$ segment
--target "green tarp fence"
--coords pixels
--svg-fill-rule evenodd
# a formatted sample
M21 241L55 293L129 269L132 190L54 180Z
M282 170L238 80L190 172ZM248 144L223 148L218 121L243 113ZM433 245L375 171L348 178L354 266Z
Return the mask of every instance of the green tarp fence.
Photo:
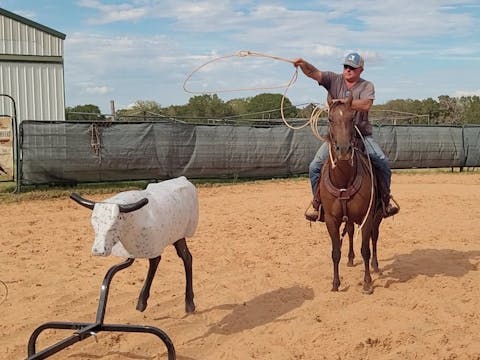
M313 134L309 127L299 130L293 130L281 125L266 127L223 125L196 125L177 123L139 122L66 122L24 121L20 123L19 151L20 155L20 181L22 185L161 179L166 179L182 175L191 178L258 178L281 177L307 173L308 165L321 143ZM389 125L385 126L374 126L374 137L382 147L390 160L392 168L476 167L480 165L480 126L419 126ZM326 133L326 126L320 126L320 133Z

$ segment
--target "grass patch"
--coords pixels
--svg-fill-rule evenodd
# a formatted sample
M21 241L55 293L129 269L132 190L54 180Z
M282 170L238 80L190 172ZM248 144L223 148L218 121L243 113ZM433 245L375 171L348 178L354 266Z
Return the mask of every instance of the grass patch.
M72 192L76 192L84 195L109 194L123 191L143 189L150 183L155 181L144 180L140 181L106 182L98 183L83 183L76 185L40 185L32 186L22 185L20 193L15 193L16 187L15 182L0 182L0 203L11 203L23 201L38 200L43 200L61 198L68 198ZM242 183L261 182L276 180L277 181L297 179L305 179L307 175L301 175L287 178L270 178L260 179L256 178L204 179L188 179L198 187L215 187Z
M143 189L154 180L143 180L141 181L105 182L99 183L83 183L76 185L48 185L22 186L19 194L15 193L16 185L14 181L0 181L0 203L9 203L34 200L43 200L61 198L68 198L72 192L77 192L83 195L110 194L130 190ZM265 178L261 179L255 178L238 178L240 177L225 178L188 179L198 187L214 187L245 183L261 183L267 181L281 181L304 180L308 178L307 174L302 174L289 177ZM427 169L392 169L393 173L410 175L443 173L460 174L474 174L478 175L480 172L480 168L464 168L462 172L457 168L429 168Z

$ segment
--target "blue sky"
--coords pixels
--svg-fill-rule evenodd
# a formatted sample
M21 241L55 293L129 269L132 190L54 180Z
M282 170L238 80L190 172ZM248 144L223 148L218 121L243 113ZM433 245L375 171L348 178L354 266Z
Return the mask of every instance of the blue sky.
M359 51L365 58L365 70L362 77L375 83L377 105L393 99L436 99L440 96L480 95L480 5L479 1L415 0L345 0L341 1L307 0L246 0L204 1L170 0L131 0L117 1L95 0L62 1L54 0L0 0L0 7L66 34L64 59L66 105L96 104L105 114L110 111L110 100L115 100L116 109L124 108L139 100L153 100L164 106L186 104L193 94L184 91L183 83L196 68L217 57L236 54L243 49L290 59L303 57L322 70L341 71L343 56L350 51ZM267 88L287 84L294 72L292 64L267 58L233 57L213 62L193 74L186 87L193 91L216 91L223 100L256 95L263 92L284 92L281 88L272 90L227 91L249 88ZM325 103L326 91L300 73L297 81L288 91L287 95L295 105L312 102Z

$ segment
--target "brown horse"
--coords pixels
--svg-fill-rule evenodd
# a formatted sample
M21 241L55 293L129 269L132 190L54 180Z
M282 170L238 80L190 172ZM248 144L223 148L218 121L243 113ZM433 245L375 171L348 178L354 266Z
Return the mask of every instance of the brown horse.
M352 96L346 102L334 101L329 100L329 130L328 139L330 150L330 160L324 164L318 188L323 209L326 226L332 242L332 257L334 270L332 291L337 291L340 285L339 266L341 255L342 238L347 232L349 237L349 243L348 266L353 266L355 255L353 249L354 224L360 225L362 238L361 251L365 268L363 291L369 294L373 293L373 287L369 263L371 255L370 246L370 237L372 241L372 269L378 273L378 263L376 250L380 224L383 218L382 210L376 190L376 181L370 164L363 152L356 145L356 129L353 122L354 112L351 107ZM340 226L345 222L345 227L341 237Z

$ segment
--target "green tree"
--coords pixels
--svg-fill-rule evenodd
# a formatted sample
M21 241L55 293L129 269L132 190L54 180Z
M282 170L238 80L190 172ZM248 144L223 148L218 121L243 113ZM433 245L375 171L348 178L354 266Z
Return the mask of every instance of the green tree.
M117 120L122 121L142 120L142 119L150 121L152 120L156 120L160 117L163 119L164 111L160 104L155 101L149 100L137 100L133 105L126 109L123 109L116 111L116 116Z
M467 97L461 97L460 100L463 104L463 117L464 123L471 124L480 124L480 96L469 96Z
M234 115L234 112L231 106L227 104L222 100L215 94L211 95L203 95L195 96L190 98L188 103L185 108L184 116L200 118L210 117L215 118L219 118L226 117Z
M457 98L446 95L440 95L439 98L439 106L441 113L441 117L440 121L442 122L454 124L459 124L463 123L462 110L463 110L461 104Z
M132 113L150 112L152 113L161 114L162 110L162 108L160 104L155 101L151 100L138 100L130 107L129 107L128 111Z
M297 110L296 118L310 118L317 105L310 103L305 107ZM327 116L325 112L325 117Z
M227 103L232 109L235 115L247 114L248 99L244 98L236 98L238 99L234 99L227 101Z
M84 105L78 105L74 107L66 107L65 111L65 115L66 120L88 120L92 121L101 120L105 120L105 116L101 114L101 112L98 106L90 104Z
M264 93L255 96L249 99L247 105L246 109L248 113L252 118L269 119L277 119L281 118L281 113L280 108L283 95L279 94ZM292 105L291 101L285 97L283 106L284 112L284 116L290 118L295 117L297 113L297 109Z

